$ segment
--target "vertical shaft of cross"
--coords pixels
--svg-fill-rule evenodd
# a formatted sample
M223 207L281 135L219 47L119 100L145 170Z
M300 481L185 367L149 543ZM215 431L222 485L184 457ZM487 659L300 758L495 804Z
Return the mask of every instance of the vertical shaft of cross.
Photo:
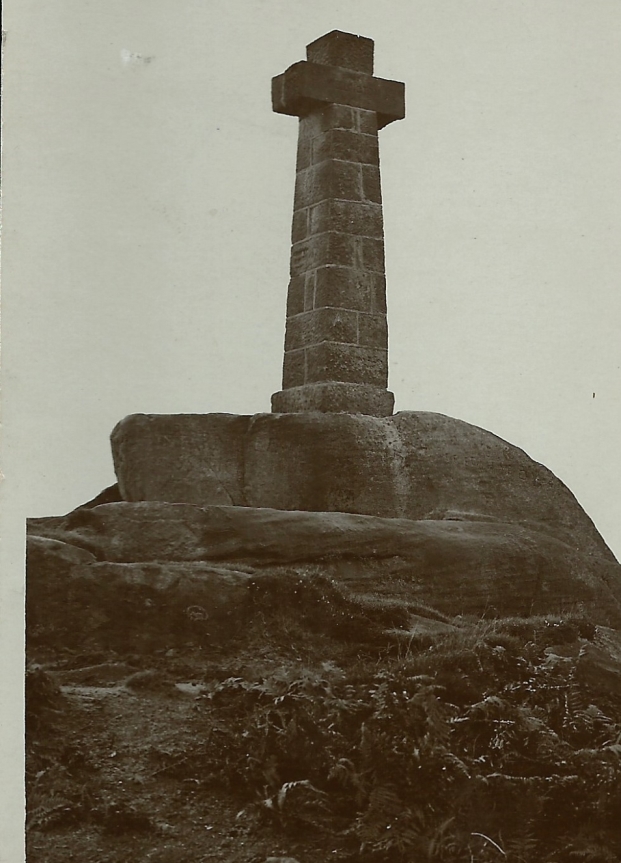
M373 77L373 41L335 30L306 47L308 60L293 66L273 81L274 110L300 116L282 390L272 397L273 412L313 411L361 413L382 416L393 414L394 397L388 390L388 350L383 228L377 129L404 115L403 84Z

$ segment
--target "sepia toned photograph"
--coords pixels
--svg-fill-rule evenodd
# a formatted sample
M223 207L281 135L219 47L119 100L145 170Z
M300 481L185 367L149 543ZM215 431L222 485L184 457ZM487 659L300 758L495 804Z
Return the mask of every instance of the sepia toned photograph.
M621 7L612 0L411 0L300 3L295 0L110 0L11 0L3 21L2 476L3 805L0 862L22 863L617 863L621 858L621 224Z

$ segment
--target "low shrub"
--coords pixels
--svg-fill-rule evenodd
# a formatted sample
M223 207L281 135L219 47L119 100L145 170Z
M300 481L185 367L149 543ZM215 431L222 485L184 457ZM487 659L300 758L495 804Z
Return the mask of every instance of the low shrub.
M520 863L584 860L603 863L621 856L621 839L618 819L621 800L621 703L608 695L592 692L574 679L575 661L551 662L544 649L551 644L571 644L590 631L577 619L481 622L436 638L426 650L402 657L388 656L348 672L334 668L254 679L236 677L213 683L203 705L211 731L204 750L210 778L244 790L247 798L286 829L308 825L347 833L352 845L352 859L368 861L505 861Z

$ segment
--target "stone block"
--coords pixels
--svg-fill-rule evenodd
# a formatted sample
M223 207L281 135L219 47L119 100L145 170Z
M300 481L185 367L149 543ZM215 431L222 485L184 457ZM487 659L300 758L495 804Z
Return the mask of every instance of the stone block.
M359 313L358 318L358 343L362 346L387 349L388 339L387 319L385 314L369 314Z
M362 133L367 134L376 135L378 131L378 119L376 111L370 111L359 108L355 108L353 109L356 125L356 130Z
M297 350L289 350L285 351L283 363L283 388L295 387L303 385L306 381L306 371L305 352L302 348Z
M323 106L313 114L316 119L312 134L315 135L330 129L340 129L358 131L358 124L356 110L348 105L332 104L328 104Z
M227 414L199 414L161 416L134 414L121 421L112 432L111 438L114 466L119 482L119 489L124 501L151 500L196 503L209 500L215 503L230 504L241 499L243 484L243 456L244 438L250 423L250 417ZM167 477L163 484L162 470Z
M324 105L318 105L312 113L300 118L300 136L308 142L318 135L331 129L341 129L351 132L361 132L365 135L377 135L378 129L377 114L373 111L367 111L363 108L353 108L349 105L328 104Z
M292 245L290 267L291 275L295 276L323 266L330 265L345 267L350 267L354 266L356 251L354 236L333 232L329 232L308 238Z
M361 165L362 193L363 199L374 202L378 204L382 203L380 171L378 167L367 165Z
M312 136L305 132L305 125L309 118L300 118L296 161L296 170L299 171L308 167L311 163L311 144Z
M324 161L303 171L299 171L296 177L295 202L295 210L307 207L327 199L336 198L349 201L363 201L362 165L353 162L333 161Z
M317 234L329 231L334 231L379 239L383 238L383 222L381 205L367 202L327 199L315 205L310 208L310 234Z
M306 276L303 274L292 277L289 282L287 297L287 316L292 316L300 313L305 310L305 286Z
M373 75L373 66L374 44L372 39L340 31L334 30L309 44L306 49L307 59L314 63L338 66Z
M383 238L382 240L370 237L362 237L357 240L356 251L356 260L363 269L381 273L385 273L385 255Z
M303 137L309 140L321 133L333 129L340 129L374 135L378 132L377 112L354 107L344 104L333 104L317 105L312 113L300 118L300 132Z
M386 314L387 309L386 298L386 279L383 273L370 273L372 288L372 302L371 311L374 313L381 313Z
M364 134L357 132L336 129L327 131L314 138L311 145L311 164L316 164L327 159L333 159L368 164L374 166L379 166L379 152L377 136Z
M317 270L315 277L315 291L314 302L316 308L327 306L355 309L363 312L382 311L378 306L378 298L381 307L381 296L385 296L385 280L382 274L363 271L349 267L322 267Z
M293 413L278 415L265 415L256 418L246 454L246 499L251 506L265 505L277 509L314 511L325 510L351 512L355 510L368 514L390 511L395 514L394 487L391 452L386 440L382 422L346 413ZM269 475L275 478L268 497L264 497L265 481Z
M203 505L222 503L245 506L300 508L305 500L311 509L330 510L339 507L354 513L453 523L457 534L462 524L481 520L515 525L564 543L582 554L616 562L591 520L566 486L549 471L518 448L474 425L435 413L405 412L383 417L312 412L234 417L228 414L127 417L112 434L113 456L120 488L125 499L197 503ZM81 546L95 551L98 535L89 528L89 544ZM165 542L165 534L144 537L144 542ZM275 405L282 398L296 397L292 390L277 394ZM101 511L122 504L107 504L81 513Z
M387 350L328 342L311 346L306 349L306 376L305 383L311 383L331 381L340 381L352 383L370 384L380 387L386 387L388 378L388 363Z
M327 341L332 341L356 344L358 339L358 314L354 311L344 309L322 308L310 312L306 312L287 319L285 339L285 350L289 351Z
M272 394L272 412L278 414L309 412L362 414L370 416L383 417L392 415L394 407L394 395L384 388L365 384L356 384L332 381L332 382L309 384L288 389Z
M304 311L311 311L315 306L315 296L316 270L305 273Z
M360 108L377 113L379 128L405 116L405 89L403 83L379 78L354 70L305 61L301 61L289 67L286 72L272 79L272 107L275 112L301 117L319 109L322 105L331 103Z
M306 239L310 233L309 228L309 209L305 208L306 209L298 209L294 211L292 222L291 238L292 244L305 239Z

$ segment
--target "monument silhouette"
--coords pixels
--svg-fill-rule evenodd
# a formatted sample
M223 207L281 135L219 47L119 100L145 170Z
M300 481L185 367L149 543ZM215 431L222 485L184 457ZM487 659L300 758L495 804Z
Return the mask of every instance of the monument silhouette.
M300 117L299 127L290 273L283 373L283 390L272 397L273 412L322 411L360 413L381 416L393 414L394 398L388 391L388 344L382 208L378 129L405 116L404 84L373 77L373 41L335 30L307 46L307 60L296 64L273 80L273 110Z

